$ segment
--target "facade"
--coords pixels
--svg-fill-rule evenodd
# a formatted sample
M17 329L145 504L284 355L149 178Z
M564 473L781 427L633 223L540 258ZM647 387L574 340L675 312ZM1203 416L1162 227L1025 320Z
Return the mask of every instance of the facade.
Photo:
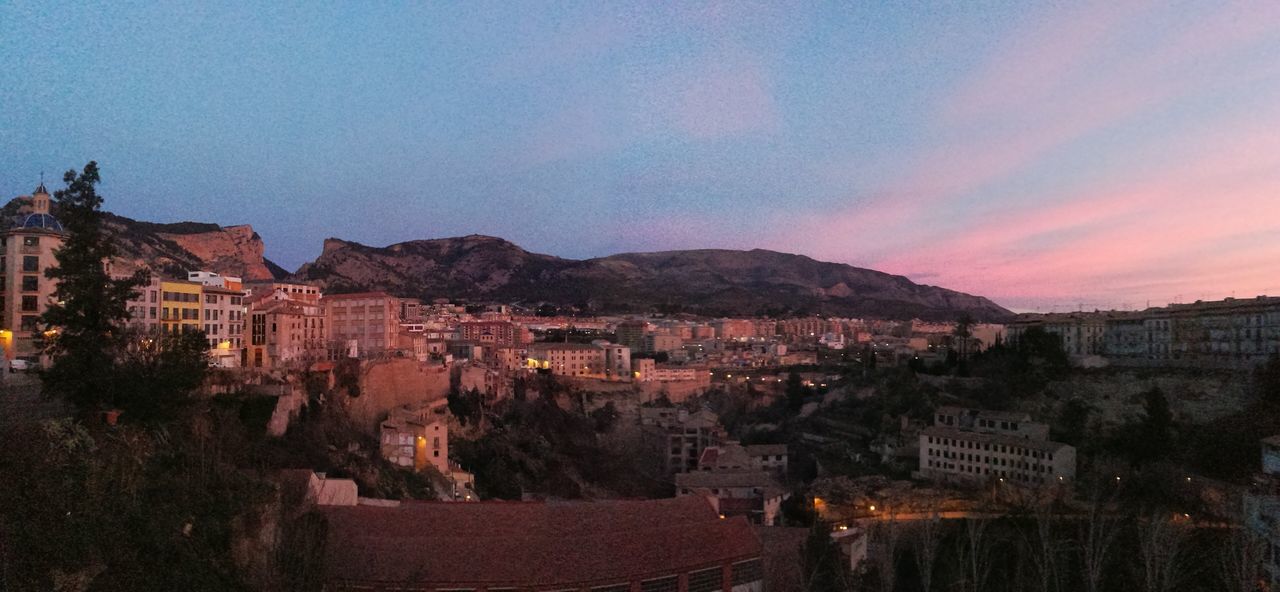
M247 325L245 329L243 366L254 368L274 368L323 360L328 357L328 343L327 320L324 309L319 303L284 298L284 293L278 291L274 296L254 302L247 313Z
M723 445L707 447L699 458L698 470L719 472L732 471L765 471L781 477L786 476L788 464L788 446L783 444L742 445L735 441L726 441Z
M1048 440L1048 425L1032 421L1029 415L1022 413L996 412L951 407L937 409L934 425L923 430L919 436L919 476L938 481L975 485L998 481L1033 487L1053 485L1074 479L1076 467L1075 449L1069 445Z
M328 521L325 564L326 590L484 591L523 590L618 592L763 592L762 542L744 518L721 519L711 505L699 496L661 500L542 503L483 502L459 504L402 502L395 506L319 506Z
M709 447L721 445L725 438L725 433L714 413L705 408L692 413L682 408L666 407L647 407L640 410L641 426L646 439L662 448L667 472L680 472L696 470L703 451Z
M1280 297L1259 296L1251 299L1228 298L1218 301L1199 301L1188 304L1177 304L1135 312L1108 311L1088 313L1050 314L1023 314L1006 327L1007 339L1013 344L1030 327L1042 327L1045 331L1059 336L1067 353L1078 356L1099 355L1116 364L1138 366L1243 369L1255 367L1280 354Z
M202 311L201 326L206 336L212 361L222 367L230 367L239 366L242 360L245 316L246 314L245 295L240 278L221 275L206 271L194 271L188 273L188 281L199 282L202 286Z
M443 475L449 473L448 440L448 429L446 419L442 414L438 414L427 408L412 410L399 408L392 411L387 419L380 424L381 455L394 465L420 471L424 470L427 466L432 466Z
M752 523L767 526L776 526L781 504L788 495L769 471L729 470L724 471L694 471L675 474L675 484L678 497L695 496L710 499L719 514L727 517L742 516Z
M340 343L354 342L361 355L378 354L395 349L400 329L400 300L383 292L331 295L325 296L322 301L327 315L330 338Z
M56 283L45 276L45 271L57 265L54 254L63 244L65 233L59 221L50 214L50 197L42 182L27 199L30 205L12 220L5 222L6 227L0 230L0 343L5 359L38 356L43 348L43 327L39 320L53 300Z
M597 341L591 344L573 343L534 343L527 348L526 367L546 371L558 376L597 378L612 380L630 380L632 376L630 349L624 346L603 341Z
M202 293L203 285L197 282L177 280L165 280L161 279L161 327L162 331L175 334L196 331L202 329Z
M645 337L648 330L648 323L637 320L631 321L624 321L617 324L615 328L615 341L621 345L625 346L636 352L645 352Z
M532 342L532 336L528 329L517 322L502 320L492 321L471 321L463 322L458 325L459 339L492 348L516 348L523 347Z
M162 285L160 277L155 274L151 274L146 284L138 287L134 298L128 301L127 306L129 317L128 325L138 330L150 333L161 331L160 317Z

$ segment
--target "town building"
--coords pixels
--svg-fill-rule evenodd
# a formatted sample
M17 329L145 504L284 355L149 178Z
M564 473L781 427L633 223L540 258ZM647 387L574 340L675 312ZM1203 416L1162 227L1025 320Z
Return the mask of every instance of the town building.
M694 471L677 473L674 479L678 497L687 496L703 497L711 500L717 512L725 517L740 516L747 518L751 523L766 526L776 526L782 502L789 496L769 471L743 470L727 470L723 471Z
M996 482L1005 482L1033 487L1053 485L1074 479L1076 468L1076 452L1072 446L1048 440L1048 425L1034 421L1025 413L989 411L952 407L941 407L935 411L934 425L922 430L919 436L919 477L938 481L974 485Z
M661 449L667 472L695 471L703 452L708 447L721 445L725 438L725 432L716 415L708 409L704 408L691 413L687 409L671 407L641 407L640 414L642 433L646 440Z
M619 344L628 347L634 352L645 352L645 337L649 330L649 323L639 320L630 320L618 323L615 327L615 341Z
M707 500L694 496L662 500L539 503L483 502L460 504L404 502L391 506L319 506L327 520L325 572L327 590L484 591L492 592L522 590L617 592L763 592L762 542L748 522L741 518L722 519Z
M161 327L162 331L173 334L192 332L201 330L201 300L203 285L197 282L161 279Z
M706 447L698 460L698 470L719 472L736 471L762 471L771 473L779 477L786 477L788 464L788 448L786 444L770 444L742 445L736 441L726 441L722 445Z
M431 465L443 475L449 470L447 417L429 406L416 409L398 408L391 411L387 419L380 424L381 456L395 465L420 471Z
M1133 366L1244 369L1255 367L1280 354L1280 297L1260 296L1246 299L1227 298L1223 300L1176 304L1133 312L1103 311L1090 313L1036 314L1020 315L1006 327L1006 339L1015 345L1026 330L1036 326L1060 338L1065 351L1072 356L1098 355L1115 364Z
M495 320L491 321L467 321L458 324L459 340L475 343L490 348L518 348L526 346L533 341L531 333L521 324L507 320Z
M367 292L351 294L325 295L321 301L326 310L330 338L342 344L354 344L361 356L382 354L395 349L400 329L400 300L383 292Z
M161 308L160 298L162 290L161 279L158 274L152 273L148 277L147 282L136 289L134 296L127 302L126 307L129 317L128 326L139 331L150 333L158 333L161 329L160 316L159 312ZM124 279L124 276L116 276L116 279Z
M23 206L12 220L4 221L5 227L0 230L0 346L6 360L21 357L28 358L38 356L43 349L43 328L40 319L52 301L57 285L55 281L45 277L45 271L58 265L53 253L62 246L66 234L60 222L50 213L51 199L42 182L25 200L29 205Z
M241 365L246 310L245 301L245 292L240 278L222 275L207 271L193 271L188 273L188 281L197 282L202 285L202 311L201 326L208 342L211 361L221 367L233 367Z
M247 336L242 342L244 349L242 365L253 368L276 368L320 361L329 358L327 319L324 309L319 302L289 299L280 291L252 303L247 314Z

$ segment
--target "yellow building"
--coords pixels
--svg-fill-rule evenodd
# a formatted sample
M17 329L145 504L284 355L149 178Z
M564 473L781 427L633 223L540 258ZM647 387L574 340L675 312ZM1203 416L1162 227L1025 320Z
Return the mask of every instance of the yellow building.
M162 280L161 285L161 327L163 331L170 333L196 331L201 329L201 298L203 285L198 282L174 280Z

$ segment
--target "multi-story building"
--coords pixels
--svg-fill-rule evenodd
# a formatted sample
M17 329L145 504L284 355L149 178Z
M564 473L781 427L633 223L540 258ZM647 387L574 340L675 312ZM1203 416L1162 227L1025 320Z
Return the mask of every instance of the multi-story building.
M681 349L684 344L683 340L679 337L673 335L651 334L643 337L644 349L645 352L672 352Z
M327 311L329 337L340 344L354 343L360 355L376 355L396 348L400 329L400 299L383 292L368 292L351 294L327 295L321 301Z
M1200 301L1132 312L1113 311L1042 315L1021 315L1006 327L1008 341L1014 344L1028 328L1038 327L1059 336L1067 353L1074 355L1102 355L1113 363L1128 365L1209 368L1247 368L1257 366L1280 354L1280 298L1260 296L1250 299L1229 298L1219 301Z
M630 351L628 347L603 341L598 341L590 344L545 342L532 344L527 349L526 367L550 372L552 375L619 380L632 378L631 370Z
M247 314L247 336L243 343L244 347L243 366L255 368L270 368L317 361L327 359L329 339L325 309L317 302L289 299L279 290L270 296L253 302Z
M529 330L519 323L507 320L494 320L490 321L468 321L458 324L459 339L492 348L516 348L523 347L532 342L532 336Z
M615 340L616 342L629 348L635 352L645 352L645 337L648 331L649 323L639 320L630 320L618 323L615 327Z
M0 343L5 359L37 356L43 348L43 328L40 319L52 301L56 286L55 281L45 277L45 271L57 265L54 253L63 244L65 233L59 221L50 214L50 197L42 182L26 201L19 214L0 231Z
M162 331L175 334L201 330L202 298L203 285L198 282L161 279L161 325Z
M749 319L722 319L711 322L711 325L714 329L714 336L724 341L748 340L756 336L756 329L754 321Z
M443 475L449 473L448 436L447 418L440 407L425 406L416 409L398 408L391 411L387 419L380 424L381 455L393 464L420 472L430 465Z
M148 277L147 282L137 288L134 296L126 304L129 317L128 325L137 330L150 333L160 332L161 328L160 315L161 305L160 298L162 291L162 281L158 274L151 273Z
M665 407L648 407L640 409L641 427L646 439L657 444L663 451L666 468L670 472L680 472L696 470L699 459L706 448L721 445L725 438L725 432L716 415L708 409L704 408L692 413L683 408Z
M988 411L943 406L936 411L934 425L923 430L919 436L919 475L925 479L975 485L998 481L1035 487L1055 484L1074 479L1076 467L1075 449L1069 445L1048 440L1048 425L1032 421L1026 413Z
M720 515L728 517L743 516L753 523L768 526L776 525L782 502L786 499L787 493L770 472L754 470L728 470L724 471L696 471L677 473L674 478L677 496L697 496L709 499Z
M202 284L202 310L201 327L209 344L209 350L212 361L222 367L232 367L241 365L246 311L245 301L246 297L240 277L224 276L210 271L193 271L188 273L188 280Z

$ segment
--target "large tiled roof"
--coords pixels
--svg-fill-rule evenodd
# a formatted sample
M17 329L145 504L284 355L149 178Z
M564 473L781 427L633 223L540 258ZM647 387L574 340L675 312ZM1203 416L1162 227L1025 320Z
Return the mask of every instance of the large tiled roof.
M322 508L329 522L327 571L334 584L379 584L426 588L435 587L603 585L686 571L760 556L761 543L744 519L720 519L707 501L697 496L662 500L553 503L496 502L456 503L413 502L393 508L363 506Z

